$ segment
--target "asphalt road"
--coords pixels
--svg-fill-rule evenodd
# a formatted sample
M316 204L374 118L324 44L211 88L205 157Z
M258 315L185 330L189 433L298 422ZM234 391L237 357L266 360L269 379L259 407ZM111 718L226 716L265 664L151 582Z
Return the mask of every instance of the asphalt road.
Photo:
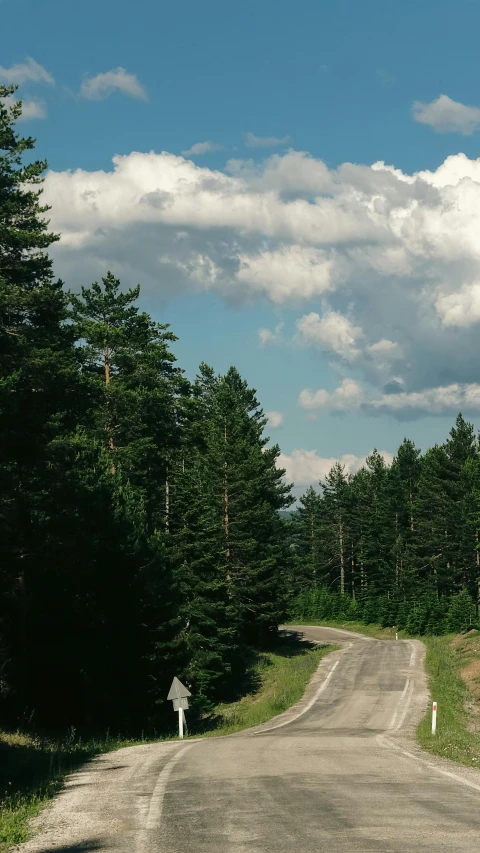
M224 738L134 747L100 758L87 769L75 774L42 821L38 837L19 849L31 853L80 853L91 850L130 853L350 853L477 853L480 848L480 771L463 771L456 766L423 756L408 739L425 704L425 680L421 667L421 644L370 640L331 629L301 628L310 640L343 642L343 649L324 660L303 701L295 709L254 731Z

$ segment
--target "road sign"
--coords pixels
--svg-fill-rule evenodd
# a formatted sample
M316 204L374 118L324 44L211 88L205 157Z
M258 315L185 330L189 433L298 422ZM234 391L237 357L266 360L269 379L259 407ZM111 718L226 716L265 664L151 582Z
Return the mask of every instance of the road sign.
M179 728L179 737L183 739L184 731L184 721L186 723L184 712L189 707L188 703L188 699L191 695L190 691L183 685L177 677L174 677L167 699L173 701L173 709L178 712Z
M184 698L192 696L191 695L190 691L181 683L177 677L174 677L172 683L169 693L168 692L167 700L179 699Z

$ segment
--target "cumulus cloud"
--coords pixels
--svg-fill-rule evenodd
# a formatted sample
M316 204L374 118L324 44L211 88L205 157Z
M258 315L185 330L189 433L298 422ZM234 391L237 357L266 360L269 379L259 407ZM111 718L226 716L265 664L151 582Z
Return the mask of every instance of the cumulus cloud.
M269 344L277 343L282 340L282 331L284 326L284 322L280 322L273 331L266 328L259 328L258 333L262 346Z
M323 350L332 352L350 361L355 359L359 355L359 350L356 346L356 341L363 336L361 328L352 324L348 318L338 312L328 311L321 318L318 313L314 312L304 316L296 321L300 341L307 344L316 346Z
M323 251L309 247L285 246L275 250L260 251L254 255L245 253L239 254L240 266L237 273L237 280L250 292L262 293L276 302L282 303L288 301L291 294L292 278L296 281L297 294L304 299L313 297L331 289L332 285L334 261Z
M35 83L43 83L51 85L55 84L54 77L42 66L31 57L27 57L25 62L15 64L8 68L0 66L0 78L10 83L14 83L19 85L26 82Z
M430 103L414 102L412 111L415 121L429 125L439 132L457 132L463 135L470 135L480 126L480 108L464 105L443 94Z
M268 419L268 428L273 429L277 429L282 425L284 418L283 414L277 411L266 412L266 416Z
M360 410L369 413L381 413L399 415L404 419L429 415L454 415L459 411L476 413L480 411L480 383L461 384L457 383L413 392L403 390L403 379L395 377L381 395L377 394L374 389L366 387L352 379L344 379L340 385L331 392L324 389L315 390L305 389L299 395L299 405L306 410L322 409L328 411L353 413Z
M273 305L298 310L297 339L326 353L342 380L348 363L356 373L338 392L308 391L302 398L313 411L312 400L340 410L355 399L365 408L373 399L400 417L418 410L410 404L414 397L396 397L405 409L394 408L393 393L423 394L426 390L476 384L479 375L478 328L480 317L480 161L461 154L449 157L435 170L408 174L381 162L366 166L344 163L334 170L304 152L289 151L264 158L264 162L230 161L225 171L211 169L167 152L134 153L114 158L112 171L48 172L44 198L52 207L52 226L63 238L53 249L57 271L72 287L99 276L110 266L127 281L141 281L145 289L155 289L165 296L186 290L215 291L232 303L267 300ZM267 329L259 335L264 343L272 342Z
M222 150L223 146L215 143L211 141L206 141L204 142L199 142L192 145L190 149L182 151L182 154L187 157L193 155L202 155L208 153L217 151Z
M317 409L321 408L339 412L348 412L359 408L364 400L364 391L360 383L350 378L345 378L338 387L331 392L324 389L320 389L316 391L309 389L305 389L300 392L299 399L299 404L302 408L309 409Z
M83 98L90 100L103 100L109 97L113 92L118 91L125 95L141 100L147 100L147 95L145 90L135 75L128 72L122 66L91 77L87 77L82 83L80 93Z
M323 482L335 463L340 462L344 467L346 474L354 474L365 465L367 456L359 456L352 454L344 454L341 458L330 457L326 458L319 456L317 450L296 449L290 454L281 453L278 460L278 467L286 470L286 480L292 482L298 487L305 487ZM390 465L393 461L393 455L387 451L379 451L385 460L386 464Z
M259 193L273 192L278 195L281 200L285 201L302 198L309 199L331 192L334 188L332 174L323 162L314 158L307 153L290 150L283 155L273 154L267 160L260 164L251 160L231 159L226 163L226 171L234 176L242 179L251 191Z
M274 147L287 144L291 139L288 135L281 138L272 136L268 137L260 137L250 132L244 133L244 143L246 147L255 148L263 148Z
M447 295L441 296L436 300L435 306L445 326L469 327L480 321L480 282L472 282L471 284L463 285L459 291Z
M364 404L366 409L395 414L400 412L404 418L411 416L455 414L460 410L467 413L480 412L480 384L475 383L465 384L454 383L447 386L441 386L434 388L428 388L418 392L401 392L381 395L377 400L374 396Z

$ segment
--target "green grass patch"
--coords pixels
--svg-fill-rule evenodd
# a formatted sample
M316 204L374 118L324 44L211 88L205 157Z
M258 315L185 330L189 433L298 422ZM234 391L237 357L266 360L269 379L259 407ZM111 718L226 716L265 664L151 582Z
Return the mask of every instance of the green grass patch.
M471 631L460 643L458 637L451 636L431 637L421 637L427 648L426 657L426 668L429 679L429 688L433 700L437 702L437 729L435 737L431 732L431 707L419 725L417 731L417 739L422 748L431 753L460 763L467 766L480 767L480 735L473 730L475 725L475 716L471 707L472 697L467 685L460 675L461 670L472 660L472 644L478 644L479 631Z
M292 639L285 639L275 651L260 654L253 667L253 680L256 686L254 691L234 702L219 704L215 710L214 728L204 733L204 736L216 736L229 734L258 725L285 711L301 699L308 683L323 657L339 647L331 645L315 645Z

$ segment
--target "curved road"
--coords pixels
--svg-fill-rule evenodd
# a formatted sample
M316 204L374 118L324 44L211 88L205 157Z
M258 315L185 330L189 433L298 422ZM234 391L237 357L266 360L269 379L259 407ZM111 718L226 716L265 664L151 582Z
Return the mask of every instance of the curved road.
M81 853L92 850L126 853L303 853L449 853L477 853L480 847L480 775L441 762L406 751L400 737L410 718L424 680L418 665L418 650L413 643L372 640L327 628L298 628L309 640L342 642L342 650L329 656L322 663L303 701L294 709L255 730L224 738L133 747L100 758L71 778L64 791L45 814L37 837L19 849L37 853Z

